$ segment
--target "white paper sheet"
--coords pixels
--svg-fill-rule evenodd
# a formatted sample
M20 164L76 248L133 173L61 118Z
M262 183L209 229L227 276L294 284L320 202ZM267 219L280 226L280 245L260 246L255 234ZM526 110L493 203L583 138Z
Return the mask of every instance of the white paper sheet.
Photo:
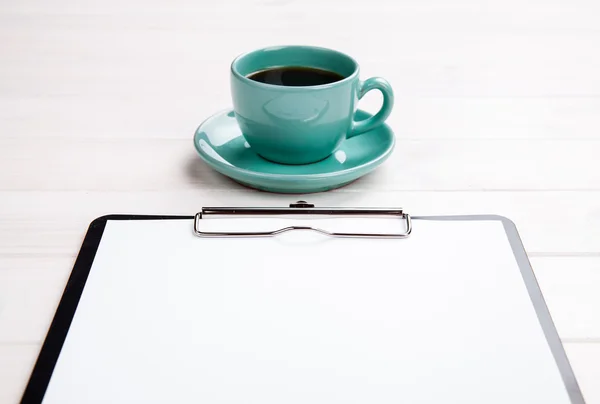
M95 403L219 403L294 404L298 403L515 404L565 404L570 402L533 307L501 222L497 221L418 221L410 239L385 240L335 239L308 232L287 233L271 239L201 239L191 235L192 220L167 221L112 221L108 222L76 314L45 396L44 404ZM274 220L264 226L279 225Z

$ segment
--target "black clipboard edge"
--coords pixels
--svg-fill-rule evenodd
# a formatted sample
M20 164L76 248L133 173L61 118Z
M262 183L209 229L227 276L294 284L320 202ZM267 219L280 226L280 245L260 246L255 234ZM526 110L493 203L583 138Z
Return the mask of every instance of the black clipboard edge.
M86 233L52 321L21 399L20 404L33 404L42 403L47 388L74 316L104 232L108 220L158 220L193 219L193 216L146 215L135 215L120 214L100 216L91 222Z

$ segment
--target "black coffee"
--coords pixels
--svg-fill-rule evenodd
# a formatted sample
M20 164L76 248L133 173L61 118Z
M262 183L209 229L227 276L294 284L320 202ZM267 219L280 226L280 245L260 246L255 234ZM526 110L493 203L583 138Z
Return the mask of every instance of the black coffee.
M252 73L246 77L255 81L273 85L290 86L307 86L322 85L332 83L344 79L342 75L331 71L307 67L298 67L291 66L287 67L281 67L264 70Z

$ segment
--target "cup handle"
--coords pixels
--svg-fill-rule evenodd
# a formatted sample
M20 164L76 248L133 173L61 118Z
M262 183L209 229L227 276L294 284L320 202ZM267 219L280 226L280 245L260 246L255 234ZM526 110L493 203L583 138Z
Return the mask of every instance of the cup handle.
M349 138L362 134L382 124L389 116L392 110L394 103L394 96L392 88L386 80L380 77L372 77L359 84L358 97L359 100L368 92L375 89L380 90L383 96L383 102L381 108L374 116L362 121L352 123L352 128L346 137Z

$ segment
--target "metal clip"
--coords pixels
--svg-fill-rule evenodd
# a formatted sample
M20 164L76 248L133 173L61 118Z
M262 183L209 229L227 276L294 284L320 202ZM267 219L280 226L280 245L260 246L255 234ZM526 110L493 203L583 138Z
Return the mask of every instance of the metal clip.
M319 208L304 201L297 202L290 204L288 208L228 207L204 207L194 216L194 235L201 237L269 237L295 230L311 230L327 236L338 237L396 238L407 238L412 232L411 217L400 208L391 209L385 208ZM200 230L201 221L209 216L217 216L215 215L234 216L248 215L253 216L310 215L324 215L349 216L353 217L362 216L372 217L377 216L391 216L403 219L406 226L405 232L401 233L355 233L333 232L311 226L289 226L271 231L255 232L209 232Z

